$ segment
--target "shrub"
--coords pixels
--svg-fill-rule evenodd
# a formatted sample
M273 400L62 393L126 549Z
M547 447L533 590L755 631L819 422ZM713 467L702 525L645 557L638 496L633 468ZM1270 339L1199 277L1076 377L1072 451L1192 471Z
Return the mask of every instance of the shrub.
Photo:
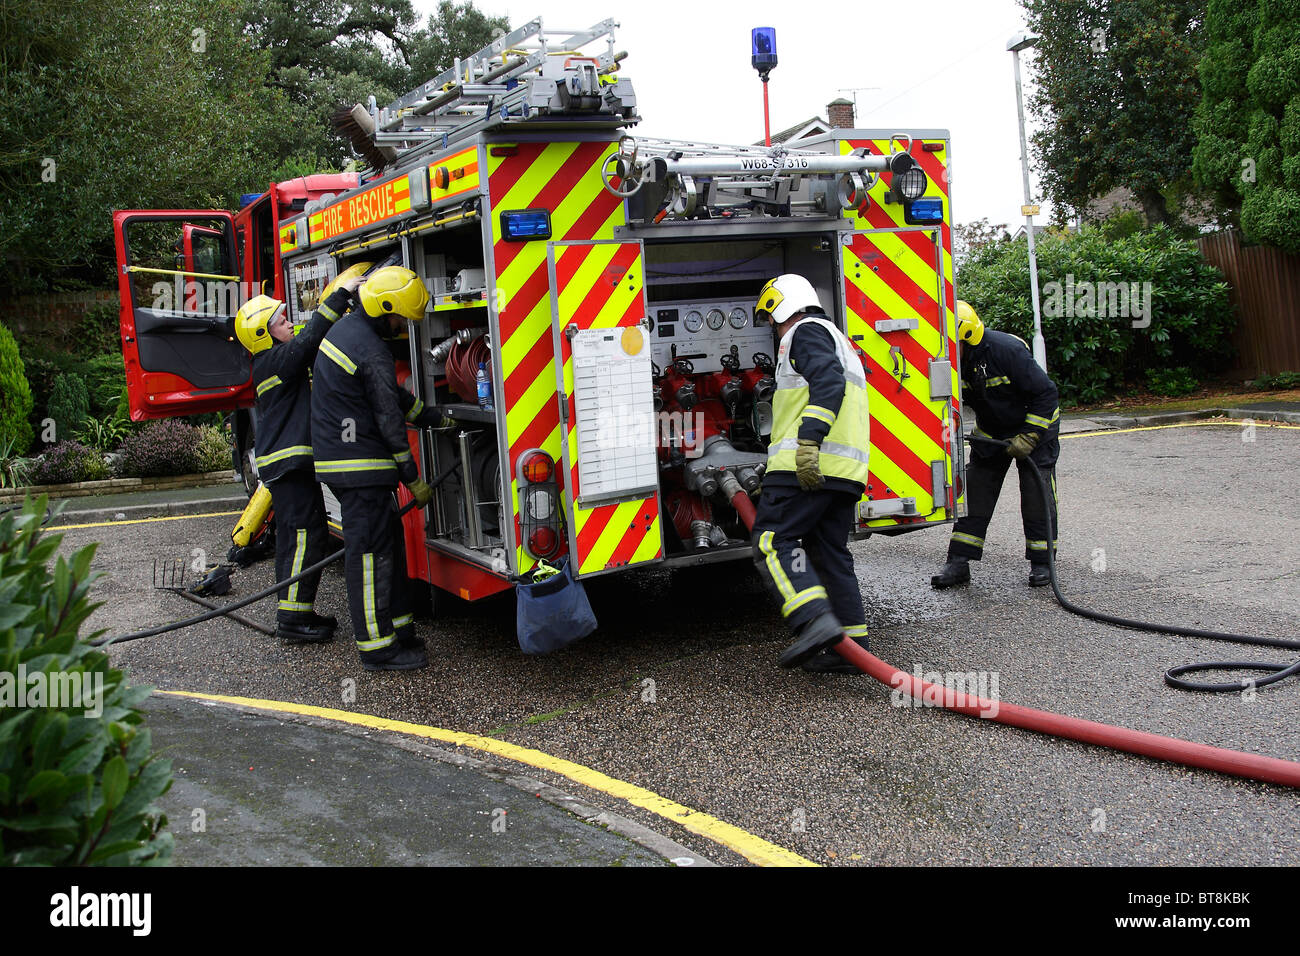
M58 556L52 574L48 565L61 541L61 535L42 535L46 500L25 501L20 515L0 516L0 592L7 597L0 609L0 672L12 674L44 675L50 688L64 688L57 701L47 694L41 706L0 707L0 865L156 865L168 862L174 844L165 817L153 803L172 785L171 764L151 755L151 737L137 706L148 697L152 688L128 686L121 671L110 668L108 656L79 636L81 625L97 606L89 601L94 543L82 549L70 561Z
M1229 338L1235 323L1222 275L1202 259L1194 242L1180 239L1165 226L1126 236L1109 237L1103 229L1086 228L1078 234L1046 233L1036 242L1049 372L1060 387L1063 403L1095 402L1162 369L1186 367L1196 376L1225 368L1232 355ZM989 326L1032 341L1033 321L1026 243L1023 239L987 246L975 252L959 269L957 295L971 303ZM1099 298L1110 306L1110 295L1097 295L1103 284L1137 284L1138 299L1149 309L1149 316L1102 316L1094 309Z
M84 376L92 411L97 415L106 416L112 414L118 403L120 394L126 383L124 364L120 354L109 353L96 356L86 363Z
M21 487L28 484L33 462L29 459L23 458L14 454L15 443L12 438L0 441L0 489Z
M0 323L0 442L11 442L14 454L23 455L32 444L33 432L28 417L33 407L33 400L26 376L25 369L16 341L8 328Z
M1155 394L1166 396L1178 396L1187 394L1195 390L1198 385L1198 381L1190 368L1182 367L1172 369L1151 371L1148 377L1149 388Z
M76 436L77 440L101 452L113 450L134 432L129 423L116 417L104 419L91 417L87 419L82 429Z
M205 425L199 429L198 450L199 464L198 470L202 472L229 470L233 469L232 447L225 428L221 426Z
M116 301L104 301L90 308L83 314L78 324L76 349L79 354L93 361L97 358L113 356L119 356L122 347L121 340L119 308ZM121 366L121 358L117 357L118 365Z
M1251 387L1260 390L1279 390L1300 388L1300 372L1290 371L1285 371L1274 375L1262 375L1251 383Z
M81 430L89 414L89 395L84 380L77 373L62 373L56 378L51 392L47 411L55 426L55 440L59 441L70 438Z
M38 484L61 484L105 479L110 477L110 468L100 452L70 440L59 443L41 455L35 466L33 476Z
M173 418L148 423L137 433L127 438L123 444L120 474L131 477L149 477L188 474L200 471L199 429Z

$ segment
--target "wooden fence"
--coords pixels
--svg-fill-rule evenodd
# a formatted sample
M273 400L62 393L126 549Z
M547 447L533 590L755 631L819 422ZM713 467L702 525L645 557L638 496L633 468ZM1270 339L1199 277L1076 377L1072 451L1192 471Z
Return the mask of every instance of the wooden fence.
M1284 371L1300 371L1300 257L1269 246L1242 247L1238 231L1226 230L1201 237L1198 242L1202 257L1223 272L1232 289L1232 297L1238 308L1239 322L1233 341L1238 351L1234 369L1252 378Z

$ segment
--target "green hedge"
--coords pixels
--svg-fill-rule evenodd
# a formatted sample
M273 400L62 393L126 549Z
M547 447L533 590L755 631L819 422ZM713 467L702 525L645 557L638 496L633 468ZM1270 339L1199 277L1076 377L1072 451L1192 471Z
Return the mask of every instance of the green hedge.
M1134 232L1123 222L1110 227L1089 227L1077 234L1045 233L1035 237L1048 369L1067 404L1097 402L1133 383L1173 390L1184 389L1187 376L1197 377L1225 369L1232 355L1229 339L1236 322L1222 274L1203 260L1194 241L1184 240L1165 227ZM958 269L957 294L976 308L990 328L1011 332L1031 343L1034 330L1026 240L1022 238L981 247Z

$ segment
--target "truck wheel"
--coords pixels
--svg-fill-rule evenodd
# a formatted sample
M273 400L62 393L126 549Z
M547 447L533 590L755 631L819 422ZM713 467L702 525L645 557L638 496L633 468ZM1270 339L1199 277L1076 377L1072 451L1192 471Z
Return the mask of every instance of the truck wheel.
M250 417L241 437L237 439L239 448L240 475L247 494L251 497L258 487L259 480L256 462L255 439L255 423Z

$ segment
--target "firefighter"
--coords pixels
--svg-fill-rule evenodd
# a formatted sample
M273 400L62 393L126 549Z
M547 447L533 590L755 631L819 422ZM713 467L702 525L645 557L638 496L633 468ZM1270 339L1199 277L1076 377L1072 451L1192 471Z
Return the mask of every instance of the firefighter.
M397 385L394 359L386 341L409 321L421 321L430 296L416 273L399 266L388 266L375 271L358 290L359 305L340 320L323 339L314 367L311 424L317 478L326 483L341 505L347 586L354 636L365 670L412 670L428 664L423 644L415 633L405 558L405 542L393 494L400 480L422 508L430 502L431 489L420 477L407 442L406 423L435 424L440 420L408 391Z
M270 491L275 523L275 580L283 581L324 557L328 534L321 492L314 475L310 430L310 389L307 372L327 331L345 310L361 278L358 273L337 278L305 327L296 336L287 317L285 303L264 294L252 298L236 313L236 336L251 354L257 409L256 462L259 478ZM332 641L337 622L334 617L317 615L313 606L320 579L318 572L280 589L277 613L277 635L284 644Z
M1057 386L1034 360L1027 344L1016 336L985 328L975 310L967 302L957 301L958 336L963 342L961 365L964 401L976 412L974 435L1010 441L1006 448L972 441L966 476L968 514L956 522L950 541L945 567L931 581L933 588L942 589L970 582L969 560L981 560L985 538L1010 462L1015 459L1019 475L1022 521L1026 540L1025 557L1030 563L1029 585L1042 586L1050 583L1047 548L1056 549L1057 505L1055 466L1059 456L1059 411ZM1044 513L1041 491L1027 459L1037 464L1052 491L1050 522Z
M781 654L780 665L820 672L856 673L856 669L829 648L846 636L867 647L865 615L847 537L855 522L855 509L867 482L869 428L865 376L850 341L829 321L811 284L802 276L787 273L770 280L760 292L755 313L773 322L779 343L769 456L753 529L755 562L798 640Z

